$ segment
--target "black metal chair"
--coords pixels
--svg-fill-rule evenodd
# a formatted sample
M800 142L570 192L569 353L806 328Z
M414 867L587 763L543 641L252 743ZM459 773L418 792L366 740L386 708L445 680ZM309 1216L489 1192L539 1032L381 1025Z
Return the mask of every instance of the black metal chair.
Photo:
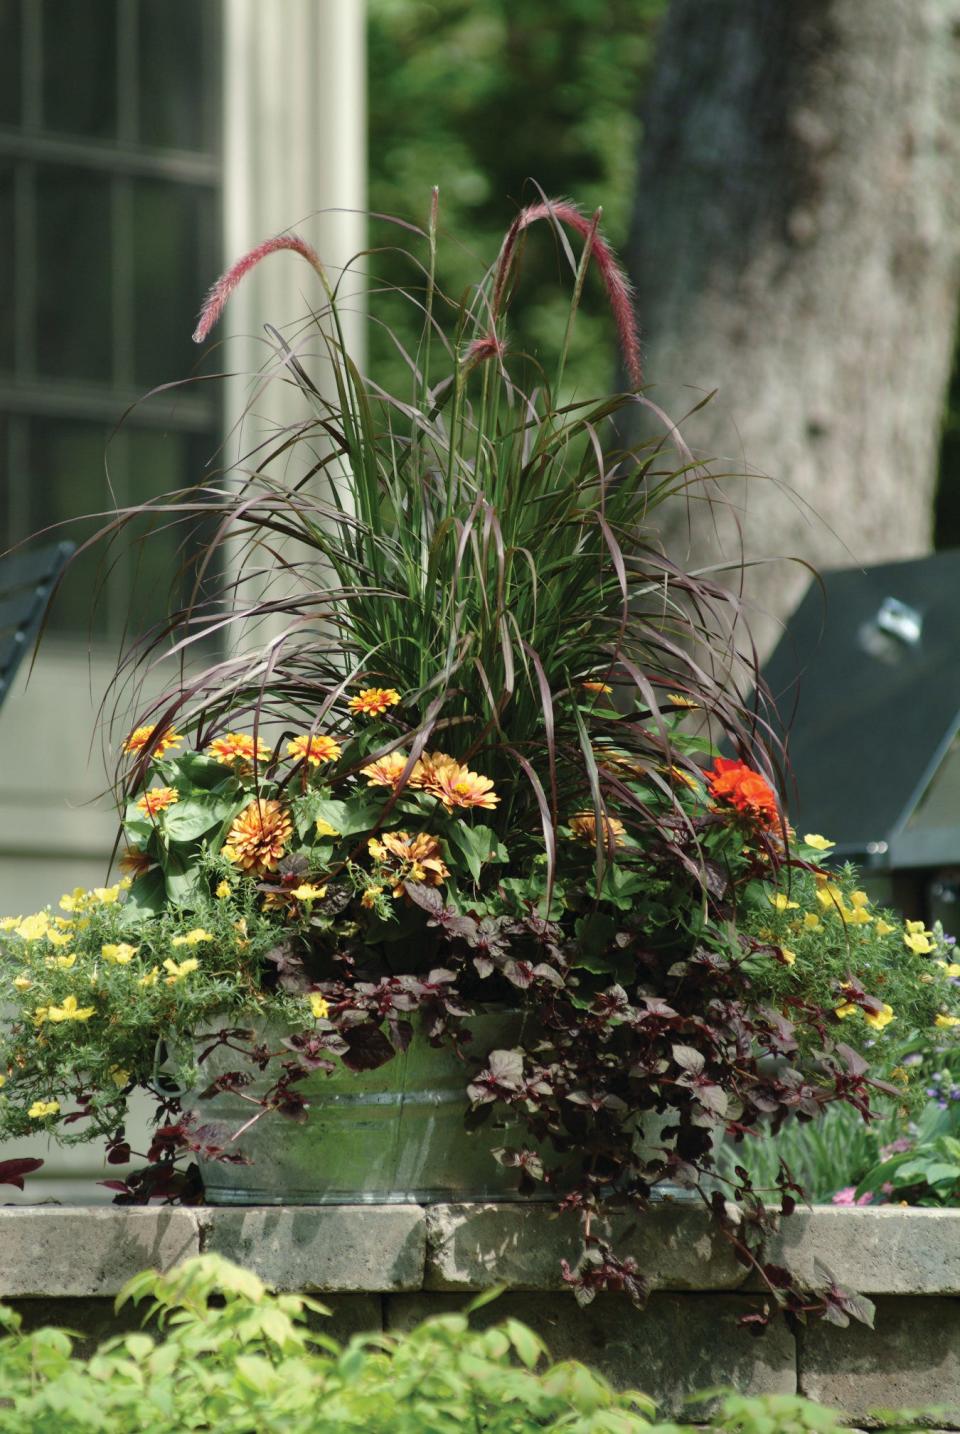
M40 629L44 613L57 580L75 549L75 543L61 541L22 551L15 552L0 560L0 704L4 700L12 684L22 658L30 648Z

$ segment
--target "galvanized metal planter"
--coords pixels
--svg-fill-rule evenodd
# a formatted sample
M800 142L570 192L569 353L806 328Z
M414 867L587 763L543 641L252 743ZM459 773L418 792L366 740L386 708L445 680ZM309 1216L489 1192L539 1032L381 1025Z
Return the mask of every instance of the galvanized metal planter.
M366 1204L517 1200L516 1172L499 1166L490 1152L494 1147L529 1142L518 1123L494 1116L475 1134L463 1129L469 1068L447 1048L435 1049L418 1033L407 1050L373 1072L355 1072L342 1068L328 1076L319 1072L295 1087L309 1104L308 1119L301 1124L270 1111L238 1138L233 1146L252 1162L243 1166L201 1159L200 1166L208 1202L215 1205ZM188 1102L198 1121L224 1143L249 1122L255 1107L234 1093L224 1092L208 1100ZM514 1045L522 1035L523 1019L515 1012L504 1012L473 1017L470 1024L477 1054ZM211 1079L236 1067L236 1055L222 1048L210 1055L203 1068ZM277 1077L268 1071L247 1089L248 1094L265 1094Z

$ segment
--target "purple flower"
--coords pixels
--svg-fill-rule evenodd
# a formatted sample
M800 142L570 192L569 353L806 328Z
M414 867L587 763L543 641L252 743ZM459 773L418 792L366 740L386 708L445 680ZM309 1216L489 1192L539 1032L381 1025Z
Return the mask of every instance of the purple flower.
M908 1136L901 1136L881 1148L879 1153L881 1160L886 1160L897 1154L905 1153L911 1149L913 1142Z

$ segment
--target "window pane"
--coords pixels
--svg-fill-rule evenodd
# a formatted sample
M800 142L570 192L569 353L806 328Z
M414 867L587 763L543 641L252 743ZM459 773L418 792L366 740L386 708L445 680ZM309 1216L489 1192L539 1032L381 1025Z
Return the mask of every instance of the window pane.
M21 25L20 0L0 0L0 123L14 125L20 123L20 33Z
M216 55L207 52L206 40L210 33L210 0L141 0L139 18L140 140L145 145L191 150L210 150L213 146L209 120L215 108L210 102L216 86Z
M116 0L29 0L33 4L42 4L43 38L43 116L45 129L99 138L115 138L117 128Z
M0 370L12 371L14 364L14 302L15 286L14 263L14 167L12 163L0 160Z
M109 380L111 376L111 323L110 182L104 177L66 168L41 166L37 170L38 260L37 289L37 351L39 371L49 376Z
M29 452L30 487L28 532L35 532L61 520L101 511L110 506L104 467L104 450L108 434L97 424L58 420L34 420L31 425ZM69 572L56 599L50 619L51 631L104 635L108 632L111 588L116 586L116 577L109 574L110 556L104 548L86 555ZM77 525L53 534L79 541L94 531L93 525Z
M148 385L188 377L198 356L191 337L212 267L210 233L214 204L211 194L163 181L143 180L134 183L134 248L135 376L138 384Z

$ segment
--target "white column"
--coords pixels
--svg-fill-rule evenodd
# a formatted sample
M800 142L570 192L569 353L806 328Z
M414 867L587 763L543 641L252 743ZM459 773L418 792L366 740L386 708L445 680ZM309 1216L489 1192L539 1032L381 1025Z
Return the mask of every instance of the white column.
M224 0L224 268L261 241L292 228L314 245L334 285L341 279L343 266L366 245L366 155L365 0ZM228 304L219 334L225 343L223 368L238 376L229 383L227 411L228 434L250 400L251 380L269 357L262 326L268 321L289 336L312 306L319 309L325 300L319 279L301 256L283 251L269 256L245 279ZM348 274L342 283L342 313L351 355L363 363L362 262L355 277ZM275 383L266 401L258 397L255 410L281 422L296 417ZM234 436L227 453L234 456L248 446ZM304 338L307 350L318 351L316 339Z

